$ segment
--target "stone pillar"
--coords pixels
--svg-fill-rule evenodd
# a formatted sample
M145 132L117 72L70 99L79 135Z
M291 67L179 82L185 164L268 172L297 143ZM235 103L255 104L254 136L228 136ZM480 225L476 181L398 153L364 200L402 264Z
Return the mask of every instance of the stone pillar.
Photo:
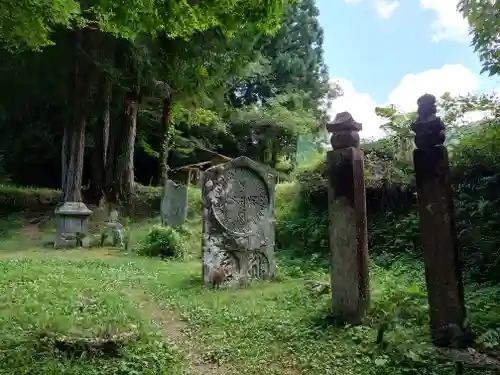
M467 345L467 340L456 337L457 328L460 332L466 331L465 322L466 315L461 270L457 247L451 184L449 174L449 165L447 149L443 145L445 138L444 125L440 118L436 116L436 97L426 94L418 99L418 120L410 126L415 133L415 139L416 149L413 156L416 179L422 248L424 257L432 339L435 345L445 347L463 347ZM471 335L461 335L465 338Z
M344 322L355 324L360 324L368 308L370 296L369 285L366 208L363 154L359 147L360 140L359 132L362 128L361 124L356 122L348 112L338 114L332 123L327 124L327 129L331 134L331 143L334 150L327 153L328 193L330 233L332 303L334 316Z
M164 193L161 203L160 209L161 213L162 223L173 228L183 225L187 219L188 205L188 189L187 185L175 182L171 180L167 180L165 184Z

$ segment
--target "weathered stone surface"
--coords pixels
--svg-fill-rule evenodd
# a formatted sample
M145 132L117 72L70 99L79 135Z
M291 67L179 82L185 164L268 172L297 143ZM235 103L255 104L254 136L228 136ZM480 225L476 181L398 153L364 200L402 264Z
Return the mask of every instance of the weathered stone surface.
M55 210L56 224L56 237L54 245L56 247L75 247L77 244L77 234L83 238L88 233L88 224L90 216L93 212L82 202L65 202Z
M234 283L245 283L254 279L267 279L275 275L274 247L275 235L275 218L274 214L275 194L275 177L264 170L247 157L240 157L226 164L208 169L203 176L203 275L205 285L213 284L212 276L224 272L223 284L228 285Z
M435 345L446 347L454 346L458 342L461 347L470 344L468 339L462 340L450 331L456 329L462 330L464 338L472 338L465 325L466 317L461 267L457 248L453 201L449 170L449 164L447 150L442 144L444 140L444 127L441 121L436 115L435 98L429 94L419 99L419 118L411 127L416 133L416 144L417 148L414 152L414 167L415 167L422 246L424 257L429 306L430 322L432 338Z
M415 133L415 143L418 149L426 149L443 144L445 140L445 127L441 119L436 115L437 111L436 98L432 95L426 94L418 99L418 120L411 124L411 128Z
M319 296L321 295L330 293L331 286L329 282L317 281L308 281L304 284L309 293L314 296Z
M337 114L333 122L327 124L327 129L331 134L331 144L334 150L347 148L350 147L359 147L360 143L360 138L359 133L362 129L362 124L355 121L349 112L342 112Z
M327 169L329 181L328 190L329 224L331 259L331 286L333 315L338 319L353 324L357 324L361 322L368 308L370 299L369 288L366 206L364 175L363 154L359 147L359 136L357 130L361 129L361 124L355 122L350 114L342 113L337 116L336 123L342 124L336 127L329 126L328 130L333 131L332 138L332 144L335 150L327 152ZM352 142L336 143L333 141L339 134L346 134L344 138ZM338 131L339 126L342 130Z
M124 245L124 235L125 229L123 225L118 221L119 215L118 210L111 210L109 217L109 221L104 223L104 228L101 234L100 245L103 246L106 244L106 240L110 239L111 244L112 246L123 247Z
M188 205L188 189L187 185L175 182L171 180L166 181L164 196L161 203L161 215L163 224L172 227L177 227L183 225L187 219Z
M360 144L360 137L358 131L340 131L335 133L332 133L331 138L331 144L334 149L342 149L350 147L358 147Z
M343 131L354 131L358 132L362 130L362 124L355 121L351 114L348 112L342 112L337 114L333 122L327 124L327 131L331 133L335 133Z

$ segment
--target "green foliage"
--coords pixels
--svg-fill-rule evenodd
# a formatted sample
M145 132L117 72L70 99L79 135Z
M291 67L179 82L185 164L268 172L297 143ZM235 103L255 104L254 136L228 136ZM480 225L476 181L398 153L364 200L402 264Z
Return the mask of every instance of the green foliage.
M2 184L0 187L0 210L4 212L17 212L27 209L34 211L54 208L59 201L62 194L60 190L41 188L20 187L12 185L6 185Z
M499 282L500 259L499 236L496 228L500 222L500 201L497 196L500 183L500 132L496 118L476 125L473 132L454 133L459 141L451 147L451 173L453 185L458 244L466 275L470 280ZM416 209L416 198L411 155L394 152L388 143L390 136L375 143L362 145L365 152L365 180L367 191L369 251L374 255L378 264L387 266L403 256L417 258L421 257L419 218ZM317 263L328 263L328 239L327 185L324 157L297 170L295 184L284 184L278 188L278 202L281 198L287 205L277 206L277 244L282 251L292 251L295 257L304 257ZM389 107L380 110L386 111L387 118L394 122L400 121L408 123L411 119L401 118ZM476 108L467 104L465 109L458 109L463 101L449 102L456 114ZM378 169L382 177L377 179L372 178L374 168ZM400 136L405 128L401 125L401 132L394 131L396 137ZM491 105L487 97L484 101L477 99L480 103ZM465 101L471 103L471 97Z
M73 0L64 0L52 1L48 3L24 0L15 4L4 0L0 4L0 47L12 49L23 48L34 49L53 44L51 32L59 25L69 27L77 25L81 27L90 25L121 38L134 40L140 35L155 35L163 32L171 38L188 37L197 31L202 31L214 26L221 25L229 34L246 23L255 24L263 31L270 32L278 28L283 8L283 1L266 1L256 0L243 3L233 0L226 0L215 3L202 1L194 5L188 0L180 0L167 6L159 4L152 0L133 0L125 4L115 1L95 1L79 3Z
M197 348L195 360L217 362L220 369L233 368L235 372L253 375L262 374L262 363L268 364L267 374L277 375L292 370L313 375L341 375L348 374L373 375L399 375L411 373L453 375L453 367L439 362L435 357L429 338L422 268L408 262L396 264L389 269L372 266L373 307L363 326L334 326L327 318L330 301L329 295L313 296L304 287L304 279L328 280L327 272L303 272L302 277L288 277L282 282L260 283L239 291L207 291L201 283L199 261L186 262L162 262L120 254L101 260L95 250L77 250L66 256L48 252L23 256L1 262L0 289L7 306L0 322L5 341L12 349L5 352L5 360L0 363L0 369L7 374L15 374L21 365L32 373L58 371L63 367L68 374L98 375L104 369L112 373L159 373L163 371L175 375L184 373L193 357L186 358L181 351ZM119 343L120 357L110 358L97 352L71 357L51 346L51 341L40 341L40 336L73 339L103 338L122 333L133 334L130 340ZM482 340L494 345L496 338L490 323L500 315L497 303L498 289L477 289L467 294L474 323ZM381 346L375 343L378 329L383 321L390 321ZM176 341L186 329L191 333L187 339ZM280 265L286 275L293 270L285 263ZM26 363L26 354L32 359ZM232 342L226 342L229 334Z
M143 319L144 307L138 293L126 288L121 280L127 279L131 285L139 286L144 278L131 263L107 263L102 260L82 257L77 261L42 256L38 258L5 260L1 262L0 291L8 307L0 319L0 325L5 343L10 349L6 351L0 364L0 371L4 374L28 373L33 374L55 374L63 372L70 374L95 375L106 373L134 374L161 373L167 370L170 375L184 374L183 356L173 344L165 339L158 327L151 319ZM85 350L78 352L78 343L90 342L92 340L107 340L118 347L118 356L113 359L113 354L102 350ZM56 342L68 343L68 348Z
M498 1L468 0L461 0L458 7L462 14L467 20L470 26L470 31L472 35L472 43L476 52L478 53L483 66L482 72L487 72L491 75L495 75L500 74L500 50L498 40L499 40L500 20L500 5Z
M51 34L57 26L61 26L70 27L72 23L80 14L80 7L77 1L71 0L61 0L45 2L25 0L14 2L7 0L0 0L0 49L16 50L20 48L36 49L53 44Z
M328 251L328 221L326 201L326 183L321 172L314 170L299 174L299 182L295 184L279 184L277 189L276 226L276 243L280 249L291 251L298 256L308 256L321 254L324 256Z
M460 125L465 126L478 125L478 123L465 124L463 120L464 115L471 112L482 112L485 116L486 120L491 120L500 117L500 100L495 92L489 92L491 93L474 94L468 93L470 94L459 96L453 96L446 92L440 99L438 103L440 109L444 112L443 121L447 126L448 132ZM479 122L485 122L485 120Z
M243 290L214 291L204 288L200 275L200 259L163 262L111 249L89 249L60 252L44 250L31 243L20 254L18 245L13 252L2 251L0 266L0 291L6 306L0 318L0 327L7 347L0 365L0 372L16 375L21 367L30 373L59 373L61 369L70 374L95 375L103 372L135 374L158 373L183 374L196 363L218 363L219 369L252 375L261 375L263 362L268 366L266 373L273 375L294 372L315 375L399 375L416 373L426 375L454 375L453 364L437 359L430 340L423 265L408 258L401 258L388 266L370 265L372 306L362 326L338 326L328 317L331 301L329 294L318 295L310 292L305 286L307 280L328 281L328 270L310 266L314 261L294 258L280 251L279 258L280 281L254 283ZM465 289L470 318L482 348L498 349L498 330L500 289L496 286L471 285ZM85 350L76 357L73 352L55 348L58 341L85 342L106 338L116 344L119 355L113 358L99 350ZM285 199L295 198L292 184L278 189L278 211L282 212L290 207ZM131 224L133 233L150 233L150 223ZM190 244L189 252L199 252L199 242ZM383 325L385 329L381 342L377 344L377 335ZM118 337L129 335L127 341Z
M287 94L274 97L268 100L265 105L252 105L236 111L232 114L231 121L233 124L238 123L244 123L252 127L261 134L265 132L259 132L260 128L270 128L269 133L274 133L287 132L294 135L303 134L309 134L314 131L316 131L319 126L318 120L316 119L312 110L303 108L296 104L294 110L290 110L286 107L286 103L293 99L301 99L296 95Z
M155 225L150 230L146 237L136 248L137 253L141 255L153 257L160 257L163 259L169 258L182 259L186 252L186 248L184 240L179 231L171 227L159 225Z

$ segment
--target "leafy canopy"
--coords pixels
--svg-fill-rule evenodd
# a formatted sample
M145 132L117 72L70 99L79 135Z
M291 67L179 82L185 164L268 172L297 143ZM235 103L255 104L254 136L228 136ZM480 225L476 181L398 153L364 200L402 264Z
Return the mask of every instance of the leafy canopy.
M134 40L139 34L156 35L161 32L171 38L180 37L188 37L196 31L206 30L219 24L228 34L247 24L256 24L259 29L268 32L278 29L283 8L287 4L281 0L250 0L246 1L232 0L178 0L174 1L164 0L130 0L126 2L114 0L59 0L45 1L23 0L14 1L8 0L0 0L0 47L8 50L23 49L36 49L53 44L52 33L58 27L90 26L126 39Z
M482 72L489 72L490 76L500 74L500 2L495 0L461 0L459 4L459 9L463 15L468 21L470 25L470 32L473 38L472 43L476 52L478 53L483 66Z

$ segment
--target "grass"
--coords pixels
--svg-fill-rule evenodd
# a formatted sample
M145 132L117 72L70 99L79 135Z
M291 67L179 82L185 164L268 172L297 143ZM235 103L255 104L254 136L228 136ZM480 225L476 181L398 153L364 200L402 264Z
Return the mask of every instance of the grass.
M279 263L279 276L276 281L256 283L246 289L218 291L203 289L199 256L199 221L188 226L187 235L191 252L185 261L161 261L107 248L87 250L57 251L39 245L51 234L39 233L26 240L21 228L17 231L8 230L9 245L0 254L0 374L187 374L285 374L338 375L361 374L453 374L453 367L435 360L429 341L427 326L427 310L422 268L403 262L395 263L389 270L372 264L371 270L373 294L372 310L365 324L359 327L337 326L328 319L329 295L311 295L304 286L307 280L328 280L328 273L320 268L300 268L299 264L281 255ZM495 287L472 288L467 298L472 311L472 322L480 332L492 332L500 320L499 289ZM128 334L128 340L117 340L118 354L104 353L100 350L84 350L74 343ZM132 239L137 242L157 219L131 225ZM383 346L375 344L378 327L385 321L391 323ZM61 350L61 342L73 343Z

